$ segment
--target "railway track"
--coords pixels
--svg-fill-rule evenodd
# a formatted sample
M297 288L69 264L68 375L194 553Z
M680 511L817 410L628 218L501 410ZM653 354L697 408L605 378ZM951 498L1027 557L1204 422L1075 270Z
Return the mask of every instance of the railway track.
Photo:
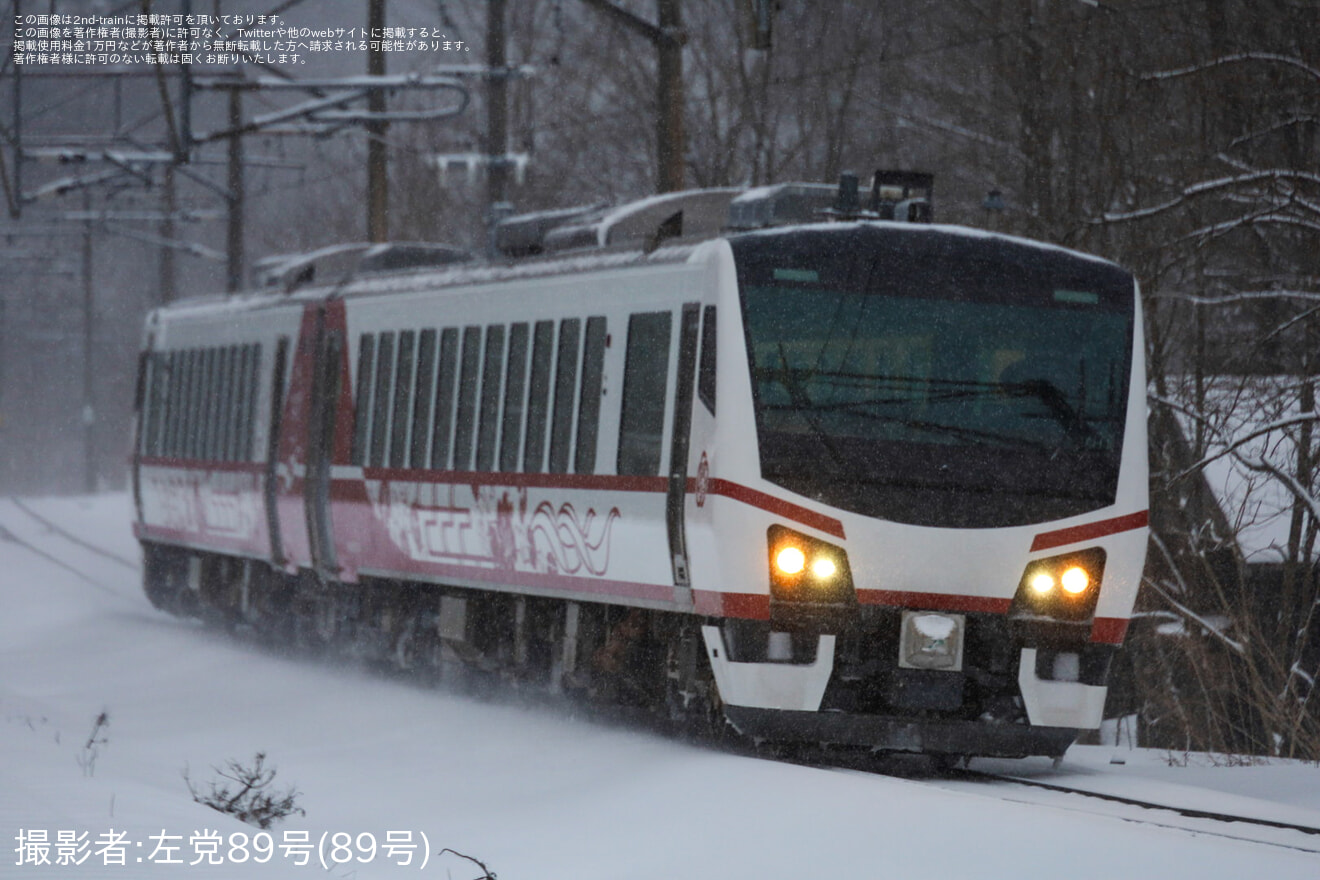
M24 535L15 530L17 524L11 521L12 528L0 520L0 542L11 544L73 575L99 591L123 599L122 594L103 583L96 575L73 563L57 552L33 541L33 534ZM27 522L34 523L46 534L54 536L62 543L72 545L136 571L138 565L114 553L94 545L36 512L18 498L9 497L11 505Z
M1084 811L1129 822L1310 853L1320 855L1320 827L1259 817L1228 813L1079 788L1015 776L960 769L946 779L993 785L993 796L1014 802ZM1002 786L1023 788L1065 797L1007 797L998 790ZM1259 829L1263 836L1249 834L1249 829ZM1068 795L1085 800L1068 802ZM1174 816L1192 820L1188 823L1177 821Z
M139 568L139 564L135 561L127 559L94 544L71 532L38 513L19 498L11 497L10 502L30 519L40 524L49 532L59 536L72 543L95 554L135 571Z

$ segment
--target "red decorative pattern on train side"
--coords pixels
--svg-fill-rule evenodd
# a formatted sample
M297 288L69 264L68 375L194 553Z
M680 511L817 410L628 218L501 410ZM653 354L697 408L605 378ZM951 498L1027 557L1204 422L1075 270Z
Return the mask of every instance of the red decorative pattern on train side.
M1093 623L1091 637L1091 642L1118 645L1123 643L1130 620L1122 618L1096 618Z
M382 468L365 468L364 477L369 480L434 482L461 485L492 485L529 488L665 493L669 482L666 477L488 472L410 470ZM842 539L846 537L841 521L777 497L728 480L716 478L709 481L708 494L723 496L821 531ZM686 493L696 494L696 478L687 478Z
M270 552L261 488L263 467L260 463L238 462L217 462L161 457L143 457L137 461L142 498L143 521L135 530L139 537L264 557Z
M378 560L409 567L420 565L429 572L445 566L460 566L467 570L501 572L500 579L511 584L524 575L551 578L541 586L554 585L554 578L604 578L610 566L612 528L621 516L617 507L602 509L543 499L533 502L526 489L487 485L431 484L369 480L364 484L373 520L365 525L376 535L383 531L389 546L373 545ZM635 583L620 595L634 595ZM665 596L672 596L672 588L663 584Z
M1149 510L1141 512L1044 533L1036 535L1030 548L1031 552L1049 549L1070 544L1093 540L1115 534L1147 527L1149 523Z

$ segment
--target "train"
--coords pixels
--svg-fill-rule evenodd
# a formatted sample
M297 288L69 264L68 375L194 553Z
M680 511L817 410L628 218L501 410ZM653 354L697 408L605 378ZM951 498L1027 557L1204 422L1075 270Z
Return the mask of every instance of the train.
M155 606L308 650L343 655L472 687L492 682L641 710L685 730L762 742L929 754L938 757L1058 755L1102 721L1110 662L1124 640L1142 573L1148 529L1144 348L1139 290L1130 272L1095 256L1009 235L931 222L930 175L878 171L867 203L856 181L671 192L632 203L515 215L493 227L491 257L420 244L358 246L263 261L261 282L245 293L181 299L146 316L139 367L130 473L146 595Z

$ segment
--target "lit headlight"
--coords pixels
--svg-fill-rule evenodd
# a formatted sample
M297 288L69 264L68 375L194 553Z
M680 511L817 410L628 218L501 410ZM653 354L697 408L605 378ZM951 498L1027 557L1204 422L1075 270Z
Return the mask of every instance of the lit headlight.
M1086 591L1090 584L1090 576L1086 570L1079 566L1072 566L1064 571L1060 579L1063 588L1068 594L1079 595Z
M1106 557L1105 551L1099 547L1086 550L1033 561L1026 566L1010 614L1020 616L1043 617L1080 622L1088 619L1094 614Z
M837 566L833 560L826 556L819 556L813 560L811 568L813 575L820 579L825 580L832 578L837 574Z
M806 557L802 550L794 546L788 546L778 551L775 557L776 566L781 573L789 575L798 575L806 568Z
M856 601L846 555L841 548L780 526L771 526L767 534L770 564L771 595L773 600L779 602L834 603Z

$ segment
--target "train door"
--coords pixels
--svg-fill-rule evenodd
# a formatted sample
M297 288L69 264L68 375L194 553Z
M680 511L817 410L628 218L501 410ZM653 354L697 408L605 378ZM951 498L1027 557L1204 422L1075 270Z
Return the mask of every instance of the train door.
M666 509L666 521L675 590L675 601L685 608L692 607L692 594L688 558L685 519L690 439L699 323L699 304L685 303L681 314L669 464Z
M307 474L303 487L309 546L313 569L324 578L330 579L339 571L331 522L331 465L334 453L336 434L336 419L340 391L341 363L344 351L344 333L342 329L327 327L325 309L318 312L312 389L308 419Z
M283 335L278 338L272 369L271 390L267 443L264 499L268 525L271 563L276 566L282 566L285 561L278 511L278 479L279 445L283 419L284 390L290 340L288 336Z

